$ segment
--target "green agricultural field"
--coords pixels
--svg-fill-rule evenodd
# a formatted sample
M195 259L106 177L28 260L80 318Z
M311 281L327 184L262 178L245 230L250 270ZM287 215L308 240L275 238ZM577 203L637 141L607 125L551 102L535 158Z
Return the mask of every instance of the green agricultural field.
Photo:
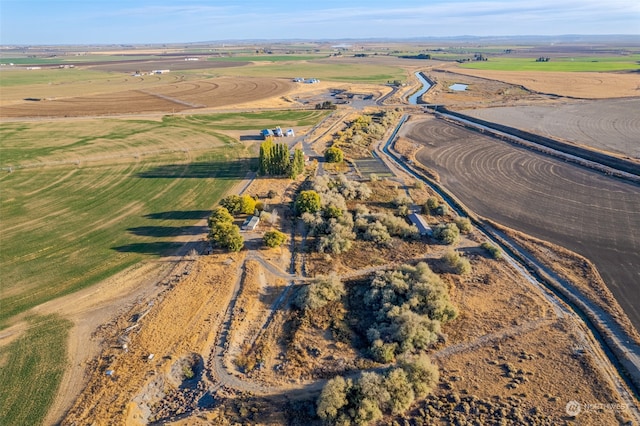
M170 117L159 120L95 120L7 123L0 124L1 197L0 272L2 283L0 290L0 330L13 323L16 316L40 304L94 284L138 262L172 253L183 245L175 240L184 235L206 235L206 227L197 226L226 191L255 167L255 146L245 145L220 132L226 129L258 129L264 126L310 126L320 120L327 112L310 111L247 113ZM47 413L66 366L66 341L70 322L57 317L29 317L27 321L27 330L14 341L0 348L0 424L41 424Z
M3 361L0 371L0 425L35 425L42 424L58 389L59 383L66 368L67 357L66 350L67 331L71 326L70 322L59 317L53 315L32 317L28 319L28 329L21 337L4 347L0 348L0 357Z
M182 126L195 126L201 130L203 125L208 127L212 127L218 130L242 130L247 129L248 122L252 124L250 128L260 129L273 127L282 123L290 123L294 122L298 126L310 126L314 125L329 114L329 112L316 110L310 111L295 111L275 111L268 114L262 113L245 113L245 112L210 115L168 116L164 118L164 122Z
M226 129L256 129L277 126L309 126L320 120L327 112L307 111L245 113L168 117L161 121L143 120L94 120L49 122L5 123L0 125L0 144L3 173L0 180L3 189L0 210L2 221L0 268L3 284L0 294L0 329L11 317L36 305L95 283L147 257L167 254L179 246L172 237L191 232L206 233L193 227L228 189L253 167L253 150L219 131ZM164 212L181 212L185 214L164 216Z
M11 68L13 69L5 69L0 71L0 87L2 88L40 84L48 84L46 85L77 83L81 81L90 81L94 83L97 81L105 81L109 79L113 79L116 74L104 72L76 68L72 69L61 69L57 68L51 69L30 70ZM4 94L2 98L7 98Z
M277 63L265 65L226 68L216 69L216 73L224 75L237 76L290 78L298 77L315 78L328 81L362 83L369 83L382 84L396 80L404 81L407 77L406 71L399 67L394 67L369 63L344 63L337 59L320 62L316 61L285 64Z
M640 55L630 55L626 56L604 57L582 57L578 56L574 58L569 57L557 58L552 57L549 62L536 62L536 58L530 58L490 57L488 61L463 63L459 66L466 68L500 71L545 71L568 72L607 72L636 70L640 69Z

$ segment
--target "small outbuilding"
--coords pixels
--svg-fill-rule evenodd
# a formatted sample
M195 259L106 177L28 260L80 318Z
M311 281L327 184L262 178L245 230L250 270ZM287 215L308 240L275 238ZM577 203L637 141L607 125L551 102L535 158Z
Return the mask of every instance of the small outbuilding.
M294 130L290 128L289 130L288 128L285 134L286 137L294 137L295 135L295 134Z
M272 130L270 129L263 129L261 132L261 134L264 140L265 140L271 137L271 138L274 137L274 134Z
M260 217L256 216L252 216L251 218L248 218L242 226L241 229L247 231L255 230L260 221Z
M422 236L433 236L433 229L429 226L424 217L416 213L411 213L408 217L412 224L416 226Z

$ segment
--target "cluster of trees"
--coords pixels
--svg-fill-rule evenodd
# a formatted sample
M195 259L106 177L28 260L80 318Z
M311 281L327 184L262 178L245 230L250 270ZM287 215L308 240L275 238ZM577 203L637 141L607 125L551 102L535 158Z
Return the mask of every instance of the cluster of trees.
M356 205L353 211L348 210L346 202L350 200L367 200L371 195L371 190L367 183L351 181L340 174L337 178L319 176L314 181L312 190L302 191L297 198L295 204L295 209L307 226L308 236L317 238L317 251L322 252L328 252L336 254L344 253L350 249L353 241L357 238L367 241L372 241L381 246L387 246L391 244L393 236L405 239L419 239L420 235L418 229L403 218L400 210L400 217L390 213L371 212L366 207L360 204Z
M324 101L324 102L316 104L315 107L315 109L320 110L333 110L337 109L337 106L330 101Z
M307 226L309 236L317 238L317 251L322 252L329 252L337 254L344 253L350 249L355 238L353 215L347 210L346 200L364 200L370 197L371 190L366 183L350 181L345 177L341 175L336 178L331 178L323 176L316 177L313 184L313 189L301 192L295 202L295 209Z
M333 146L338 147L347 147L357 155L364 155L369 154L368 147L375 141L380 139L391 125L397 121L401 114L401 110L387 110L376 113L360 115L351 122L349 124L346 129L336 133L333 142Z
M445 203L441 203L439 199L434 196L430 196L422 207L423 213L433 216L446 216L449 212L448 207Z
M288 145L284 143L274 143L270 137L260 145L259 160L259 171L260 175L284 176L285 175L291 178L295 178L304 172L304 152L300 149L295 149L292 160Z
M317 401L317 415L326 422L335 425L366 425L381 419L385 413L394 414L400 414L406 411L417 398L423 398L429 394L439 381L439 370L425 354L417 357L408 357L400 361L398 367L389 370L383 374L372 372L363 372L359 378L355 380L338 376L328 381L324 387Z
M550 61L550 57L540 57L536 59L536 62L548 62Z
M408 224L403 217L399 217L389 213L372 213L364 205L357 205L355 209L355 219L354 228L358 236L367 241L372 241L379 245L390 245L393 236L405 239L418 239L420 236L419 230L412 224Z
M414 59L429 60L431 59L431 55L426 53L419 53L421 54L413 55L406 55L400 56L401 58L410 59Z
M254 214L256 210L261 211L263 207L261 203L257 201L254 197L246 194L241 196L233 194L223 198L220 202L220 205L225 208L231 215L244 214Z
M212 245L212 246L230 250L236 252L241 250L244 244L244 240L240 233L239 227L233 223L233 217L225 207L220 206L215 209L214 210L208 220L208 224L210 228L209 239Z
M376 361L386 363L393 361L396 356L423 350L437 340L441 325L456 318L459 312L449 299L448 288L438 275L433 272L426 263L420 262L416 266L404 265L394 270L377 273L364 292L362 299L365 309L370 315L369 319L359 324L360 331L365 333L370 345L369 349L372 356Z

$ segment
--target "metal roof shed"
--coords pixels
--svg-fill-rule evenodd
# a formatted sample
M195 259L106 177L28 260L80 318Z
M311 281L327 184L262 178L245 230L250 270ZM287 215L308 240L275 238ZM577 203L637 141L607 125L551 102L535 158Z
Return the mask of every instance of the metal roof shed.
M247 220L242 226L242 230L250 230L248 231L255 230L255 229L259 223L260 219L258 216L253 216Z
M416 213L411 213L408 217L411 222L417 227L421 235L432 236L433 231L424 218L424 217Z

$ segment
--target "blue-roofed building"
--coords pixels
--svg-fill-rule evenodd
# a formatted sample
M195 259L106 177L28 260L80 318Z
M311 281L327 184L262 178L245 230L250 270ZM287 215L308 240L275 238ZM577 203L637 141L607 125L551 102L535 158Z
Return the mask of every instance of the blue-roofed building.
M433 236L433 231L424 218L424 217L416 213L411 213L408 217L412 224L416 226L422 236Z
M274 133L273 132L271 129L263 129L261 132L262 137L266 140L266 139L270 137L274 137Z

